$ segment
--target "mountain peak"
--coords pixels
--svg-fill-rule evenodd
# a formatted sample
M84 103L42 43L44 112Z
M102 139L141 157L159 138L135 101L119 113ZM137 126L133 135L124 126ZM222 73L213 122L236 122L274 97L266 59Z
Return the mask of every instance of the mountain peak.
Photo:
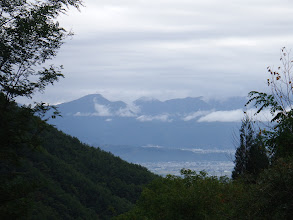
M97 94L91 94L80 98L76 100L58 105L58 107L61 112L65 112L68 114L74 114L78 112L87 114L90 113L97 113L97 107L101 109L101 108L108 111L109 112L115 112L119 110L120 109L126 108L127 105L123 102L122 101L118 101L112 102L102 96L103 95Z
M92 101L96 100L97 101L109 102L110 101L105 98L100 94L90 94L85 96L84 96L79 99L75 100L77 101L79 100Z
M159 100L151 97L149 97L144 96L134 101L134 103L147 102L161 102Z

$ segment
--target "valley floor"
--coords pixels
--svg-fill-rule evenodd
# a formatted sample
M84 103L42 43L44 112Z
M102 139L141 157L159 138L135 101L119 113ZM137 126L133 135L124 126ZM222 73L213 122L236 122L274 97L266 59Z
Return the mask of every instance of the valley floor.
M171 161L167 162L151 162L137 163L147 168L152 172L159 175L165 176L168 174L176 175L180 175L180 171L182 168L187 169L193 170L198 172L204 170L210 175L217 176L224 176L231 177L232 171L234 167L234 163L231 161L200 161L196 162L176 161Z

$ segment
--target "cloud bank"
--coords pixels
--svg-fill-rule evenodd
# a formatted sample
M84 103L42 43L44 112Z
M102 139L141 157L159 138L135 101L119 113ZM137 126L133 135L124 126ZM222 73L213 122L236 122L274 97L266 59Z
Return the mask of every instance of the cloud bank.
M108 106L96 103L94 103L95 108L95 112L90 113L76 112L73 116L82 117L90 116L94 117L129 117L136 118L137 121L144 122L160 121L161 122L172 122L176 119L182 120L186 122L194 120L196 122L200 123L223 122L240 122L245 116L243 109L239 109L224 111L217 111L213 110L207 111L199 111L190 113L184 116L176 114L177 115L171 115L167 113L158 115L140 115L140 109L132 103L125 108L121 108L117 111L112 111ZM252 108L245 111L248 116L253 120L258 121L267 122L271 121L273 117L269 110L264 110L260 113L256 115L256 109ZM106 121L110 122L113 119L107 118Z
M238 110L226 111L215 111L206 115L202 117L197 120L199 122L240 122L243 118L244 114L242 109L236 109Z
M235 109L237 110L223 111L214 111L210 113L208 113L198 119L197 122L241 122L242 120L245 116L243 109ZM249 109L245 111L248 116L252 120L257 121L268 122L272 120L274 116L272 116L269 110L264 110L258 114L256 114L257 110L253 108L254 109Z
M278 66L280 48L284 46L291 48L293 44L293 2L286 0L248 0L244 1L234 0L195 0L150 0L146 1L114 0L85 0L86 8L81 8L81 12L70 10L68 14L61 17L60 24L75 32L76 36L67 40L54 61L56 65L63 64L66 78L52 87L50 85L43 95L39 95L36 100L52 103L58 103L71 100L81 96L98 92L112 98L123 100L135 99L143 95L166 99L191 96L227 97L233 95L242 96L253 90L266 88L265 84L268 64ZM103 115L108 113L100 109Z

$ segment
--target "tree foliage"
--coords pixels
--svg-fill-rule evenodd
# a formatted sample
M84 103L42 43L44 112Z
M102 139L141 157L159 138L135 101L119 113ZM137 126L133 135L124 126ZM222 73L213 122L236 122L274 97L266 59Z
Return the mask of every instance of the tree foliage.
M45 112L51 108L44 103L36 103L33 108L31 105L18 108L14 98L21 96L31 98L35 91L43 91L48 84L52 84L63 76L61 72L62 67L54 67L54 65L49 65L45 62L56 56L58 50L64 42L64 38L72 34L61 27L56 19L60 13L66 13L66 10L71 6L78 9L81 4L81 0L1 0L0 3L0 120L1 124L0 129L1 143L0 158L8 162L16 163L19 158L17 152L25 148L34 149L40 144L37 137L44 127L44 120L36 119L32 115L44 116ZM52 117L58 115L57 110Z
M269 130L263 130L262 134L264 138L266 146L271 157L272 161L278 158L282 157L293 156L293 144L292 146L293 135L293 83L292 85L293 79L292 70L293 64L292 59L290 53L286 48L281 48L281 56L280 60L282 65L277 68L277 71L274 71L272 67L268 67L268 71L270 75L270 78L266 80L271 90L270 94L265 93L261 92L253 91L248 94L250 98L247 104L254 103L254 106L258 109L256 114L261 113L264 109L268 109L272 115L271 126Z
M261 112L263 109L268 108L273 116L272 122L275 121L279 122L281 120L287 117L289 112L293 109L293 80L292 69L293 65L291 56L291 52L284 47L281 50L281 58L280 56L281 65L275 71L271 66L267 67L268 72L270 76L267 80L267 84L270 89L270 94L255 91L251 91L249 94L250 99L246 105L254 101L254 106L258 108L257 114Z
M44 121L43 121L30 116L35 115L44 116L46 111L51 108L43 103L38 103L33 107L29 105L18 108L14 98L21 96L31 98L35 91L43 91L48 84L52 84L63 76L61 72L62 67L54 67L54 65L49 65L45 62L56 56L58 50L64 42L64 38L72 34L61 27L56 19L60 13L66 13L66 10L71 6L78 9L81 4L81 0L17 0L13 1L7 0L0 0L0 96L1 146L1 158L12 160L12 153L9 151L15 152L15 149L20 149L26 147L35 147L40 144L36 137L44 127ZM59 114L55 108L53 117ZM15 162L17 157L14 154Z
M67 8L70 6L77 8L81 5L81 0L38 0L34 1L22 0L1 0L0 3L0 92L3 93L8 100L12 100L16 97L23 96L31 98L35 91L43 91L48 84L52 84L63 76L61 72L62 66L58 67L50 65L44 63L56 56L58 50L64 42L64 40L67 36L72 34L61 27L56 19L60 13L66 13Z
M292 161L280 160L272 166L260 173L260 174L254 183L237 180L232 181L226 177L221 177L209 176L204 172L197 173L190 170L182 170L182 177L169 175L161 179L156 179L144 189L140 198L135 207L130 211L119 216L113 219L122 220L171 219L180 219L184 220L203 219L265 219L292 219L293 202Z
M61 13L65 13L70 6L77 8L81 5L81 0L0 0L0 140L0 175L1 179L0 190L1 198L0 209L2 219L16 219L21 217L26 218L29 209L31 209L33 199L27 196L36 190L37 183L24 172L23 162L37 149L41 148L41 141L40 134L46 126L45 121L33 115L43 116L50 107L43 103L39 103L34 106L23 106L19 107L14 98L22 96L29 98L37 91L43 91L48 84L54 84L59 78L63 76L61 72L62 66L56 67L46 62L55 57L65 38L72 34L61 27L56 19ZM54 114L58 114L55 110Z
M143 192L140 199L137 204L136 208L129 212L116 218L119 219L179 219L185 220L192 219L221 219L221 216L225 215L225 207L228 205L230 198L224 194L228 189L230 185L226 183L229 182L228 178L218 178L213 176L209 176L203 171L199 173L186 169L181 170L182 177L169 175L164 178L153 181Z
M247 114L246 117L242 120L242 124L240 130L240 141L239 145L236 150L234 163L235 163L234 169L232 173L232 178L235 179L239 177L253 177L253 179L264 169L268 167L269 163L268 157L263 143L262 138L259 134L255 134L252 123Z

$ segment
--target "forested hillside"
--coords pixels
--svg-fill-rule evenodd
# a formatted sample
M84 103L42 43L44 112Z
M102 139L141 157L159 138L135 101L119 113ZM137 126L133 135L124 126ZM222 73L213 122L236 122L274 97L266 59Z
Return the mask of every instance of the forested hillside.
M106 219L129 210L139 197L143 186L153 180L156 176L143 167L134 164L130 164L111 154L83 144L77 139L67 135L40 120L24 107L20 108L14 103L6 104L1 95L1 164L1 177L0 192L1 196L0 219L17 219L21 217L29 219ZM10 110L4 112L3 107Z

